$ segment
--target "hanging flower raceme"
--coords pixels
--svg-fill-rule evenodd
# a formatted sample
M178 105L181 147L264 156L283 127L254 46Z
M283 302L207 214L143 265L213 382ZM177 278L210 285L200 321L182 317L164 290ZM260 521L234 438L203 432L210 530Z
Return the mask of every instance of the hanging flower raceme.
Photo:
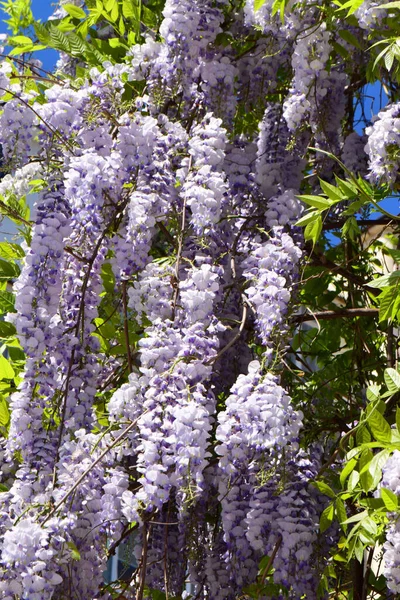
M250 363L247 375L240 375L226 401L226 409L219 414L216 435L218 443L216 451L219 456L220 481L219 489L222 511L222 524L224 531L224 539L227 545L227 568L234 590L239 590L254 577L257 567L257 558L251 545L252 537L247 534L247 520L258 485L257 479L264 474L274 470L281 460L282 452L296 450L302 415L292 408L289 397L278 384L275 378L268 374L263 376L258 361ZM255 550L265 549L256 545Z
M10 488L0 495L0 596L1 600L108 599L115 595L141 599L155 589L180 598L189 577L198 600L235 600L256 580L260 558L273 555L274 582L293 599L314 597L319 569L317 526L322 503L307 484L316 474L317 462L298 451L302 419L276 373L267 370L283 348L302 254L300 236L294 225L303 210L298 199L306 148L312 132L316 145L341 147L342 93L348 81L342 63L328 67L331 34L320 21L320 7L305 3L304 11L293 5L282 27L269 0L257 12L251 0L240 10L224 0L166 0L160 26L148 26L151 10L144 5L145 39L128 50L126 63L118 64L119 46L110 61L88 70L77 90L74 81L48 82L43 94L10 82L9 67L0 68L0 88L15 87L0 116L3 150L10 174L0 184L0 194L26 195L32 180L44 180L33 217L34 224L19 280L14 284L17 334L27 360L17 390L11 395L9 436L0 453L8 461L0 479ZM397 108L396 104L381 115L369 133L372 179L396 183ZM102 582L108 556L118 552L129 539L139 564L130 581ZM342 152L343 161L354 140L349 137ZM398 564L391 557L388 533L388 566ZM119 28L127 17L124 2ZM327 119L335 103L335 118Z
M400 591L400 556L398 551L400 540L400 531L399 520L396 514L389 514L389 523L386 532L386 540L384 544L384 573L387 579L388 587L392 592L397 593ZM399 497L400 491L400 481L399 462L400 452L396 449L386 462L383 470L382 487L390 490Z
M369 176L372 181L376 183L380 182L389 184L392 188L396 183L400 164L399 159L400 137L400 103L390 105L376 116L373 125L365 129L368 137L368 141L365 147L365 151L369 156Z

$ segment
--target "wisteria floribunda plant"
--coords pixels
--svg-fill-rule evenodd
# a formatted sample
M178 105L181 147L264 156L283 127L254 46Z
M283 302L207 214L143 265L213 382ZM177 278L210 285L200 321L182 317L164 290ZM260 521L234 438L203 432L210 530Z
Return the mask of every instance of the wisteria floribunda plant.
M215 0L105 1L60 3L48 23L34 23L31 43L10 17L12 57L2 56L0 67L2 176L0 183L0 212L18 224L21 244L0 241L0 459L0 600L196 599L201 600L350 598L362 600L400 589L396 465L400 437L395 422L395 395L400 389L392 322L398 318L397 273L375 280L367 258L370 248L360 228L388 190L397 191L400 160L400 107L395 75L384 80L390 103L362 132L357 121L361 91L381 59L363 57L372 39L394 43L392 13L374 1L351 7L349 16L323 2ZM49 46L61 51L54 73L46 73L36 59L22 60L18 55ZM384 583L373 563L382 544L385 556ZM339 316L358 320L343 329L328 326ZM323 228L343 231L339 245L321 233ZM380 326L364 331L364 316L379 317ZM384 244L380 251L398 263L398 249ZM396 234L394 214L384 213L391 235ZM379 389L387 359L386 396ZM24 199L33 191L35 204L31 213ZM348 61L352 46L361 60ZM22 2L27 26L34 22ZM335 387L339 371L344 386ZM383 354L385 334L390 350Z

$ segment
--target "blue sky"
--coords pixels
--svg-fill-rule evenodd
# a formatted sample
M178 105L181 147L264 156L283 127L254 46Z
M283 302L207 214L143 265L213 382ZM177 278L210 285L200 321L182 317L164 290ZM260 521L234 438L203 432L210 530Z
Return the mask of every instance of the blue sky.
M31 7L35 19L44 22L52 13L57 3L56 0L32 0ZM57 52L50 50L45 50L37 53L37 58L43 62L43 68L50 71L54 66L57 59ZM8 17L0 7L0 33L10 33L7 29L7 27L3 20Z

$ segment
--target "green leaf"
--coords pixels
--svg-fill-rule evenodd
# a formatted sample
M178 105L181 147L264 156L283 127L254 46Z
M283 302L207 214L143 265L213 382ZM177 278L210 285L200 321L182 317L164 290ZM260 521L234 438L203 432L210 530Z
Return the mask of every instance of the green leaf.
M325 531L329 528L333 521L334 515L334 504L329 504L322 513L320 519L320 530L322 534Z
M340 474L340 482L343 488L347 479L356 466L358 461L354 458L352 458L347 462L342 471Z
M50 34L48 30L43 24L39 22L35 22L33 26L34 26L34 30L38 40L43 44L45 45L49 45L50 43Z
M117 22L119 15L119 6L117 2L113 2L112 4L112 8L110 12L110 17L113 23Z
M344 180L340 179L339 177L335 175L335 179L338 187L344 195L345 199L351 199L357 196L358 194L358 190L356 186L352 181Z
M9 56L17 56L21 54L29 53L33 51L34 45L32 42L30 45L14 47L9 53Z
M360 479L360 475L358 471L353 470L350 475L347 484L347 488L349 491L353 491Z
M316 487L321 493L326 495L333 499L336 495L329 485L322 481L316 481L312 482L312 485Z
M352 34L349 30L339 30L338 33L341 38L350 44L359 49L362 50L362 47L359 41L356 36Z
M69 54L71 50L68 37L54 25L50 25L49 31L50 33L50 39L52 44L54 48L60 50Z
M400 270L397 270L389 274L379 277L371 281L366 284L370 287L375 288L382 288L386 287L390 285L394 285L399 283L400 275Z
M400 390L400 375L398 371L392 368L387 368L384 372L384 378L389 392L393 394Z
M266 0L254 0L254 10L257 11L265 4Z
M104 263L102 266L101 271L101 275L104 287L107 292L109 292L113 293L115 288L115 277L113 273L111 264L109 263Z
M366 396L367 394L367 399L371 402L375 401L380 399L380 386L376 384L371 384L367 389Z
M346 533L347 529L347 525L344 522L346 521L347 517L344 501L340 498L337 498L335 502L335 506L336 512L337 517L342 529Z
M118 25L118 29L120 36L124 36L126 32L126 29L123 16L121 15L119 19Z
M0 313L16 312L15 309L15 298L13 293L1 290L0 290Z
M348 60L350 56L350 54L346 48L344 48L344 46L333 40L330 42L332 47L340 56L346 60Z
M300 226L304 226L314 221L319 216L320 212L321 211L314 210L316 211L312 211L308 212L295 223L295 225Z
M319 180L321 188L331 201L332 201L331 204L340 201L344 199L341 193L340 194L340 190L333 185L320 179Z
M386 449L375 455L370 464L369 471L373 478L373 481L371 489L375 489L378 484L381 480L382 476L382 467L384 466L390 455L390 451Z
M8 42L13 45L17 45L19 46L24 45L28 45L28 46L33 44L33 39L32 41L29 37L22 35L19 35L8 38Z
M322 219L319 215L312 223L308 223L304 231L304 236L305 240L311 240L314 246L319 239L322 229Z
M381 497L388 511L392 512L397 511L398 507L398 498L396 494L392 491L390 489L382 488L380 490L381 493Z
M72 560L78 561L81 560L81 556L78 549L75 544L71 541L70 541L66 544L70 551L70 552Z
M62 7L69 15L75 18L82 19L86 18L87 15L83 9L75 5L71 4L63 4Z
M20 272L20 268L15 263L11 263L0 258L0 281L9 281L19 276Z
M8 360L2 355L0 355L0 380L7 379L13 379L15 375L15 372Z
M336 9L339 11L347 8L349 9L347 15L348 16L352 14L363 4L364 0L349 0L343 4L339 9Z
M393 50L393 47L391 46L388 51L385 55L384 59L384 63L387 70L390 71L393 65L395 54Z
M358 225L357 220L353 217L349 217L345 222L342 228L342 233L343 237L354 241L360 236L361 232Z
M313 207L324 210L329 208L332 204L332 202L328 199L321 196L305 195L296 196L306 204Z
M376 440L387 443L391 443L391 429L389 424L377 409L370 412L367 418L367 422L372 434Z
M400 305L400 296L399 292L398 285L385 288L378 297L379 303L379 323L387 320L391 321L395 319Z
M390 45L387 46L387 47L382 50L375 60L373 65L373 69L375 69L380 60L382 59L389 50L390 49Z
M355 546L354 548L354 552L355 556L359 563L361 563L363 562L364 554L364 547L361 542L357 541Z
M115 48L122 47L126 49L128 48L127 44L124 42L122 38L109 38L108 41L110 47Z
M397 8L395 9L400 9L400 1L395 1L393 2L387 3L374 7L377 9L392 9Z
M158 24L157 15L152 11L148 8L142 4L142 21L144 25L150 28L155 29L156 29ZM222 37L225 34L221 34ZM220 38L221 40L224 38ZM222 43L223 45L223 42L219 42Z
M372 509L376 511L378 511L383 508L384 508L384 504L382 499L380 498L363 498L359 500L360 505Z
M88 44L78 35L74 33L70 33L68 36L70 50L71 54L76 55L84 55L88 47Z
M373 454L371 450L367 448L367 449L363 450L359 457L359 462L360 482L362 487L365 492L368 492L373 484L373 478L369 471L369 467L371 462L373 458Z
M0 426L6 427L8 424L10 420L10 415L7 402L6 401L1 395L0 398Z
M368 511L366 510L362 511L362 512L352 516L345 520L345 521L342 523L347 525L350 524L357 523L368 517Z
M359 445L367 443L371 441L371 436L366 426L360 426L357 428L356 435L356 441L357 445Z
M123 0L122 7L122 13L125 18L130 19L135 18L136 11L134 6L132 0Z
M5 338L14 337L16 334L16 329L14 325L5 321L0 321L0 338Z
M374 520L369 516L368 516L362 521L361 525L364 530L373 536L376 536L377 532L377 526Z
M8 242L0 242L0 256L6 259L19 259L25 257L25 253L20 245Z
M399 433L400 433L400 409L398 406L396 409L396 426Z

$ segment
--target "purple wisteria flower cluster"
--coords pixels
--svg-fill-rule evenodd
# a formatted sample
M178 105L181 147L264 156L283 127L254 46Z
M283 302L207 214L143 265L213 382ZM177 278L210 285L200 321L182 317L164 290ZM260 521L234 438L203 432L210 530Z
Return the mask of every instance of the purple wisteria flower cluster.
M368 139L365 150L369 157L369 176L372 181L377 182L381 181L387 183L392 187L396 184L400 163L400 104L398 103L389 106L379 113L376 117L373 124L365 130Z
M342 64L332 66L332 33L322 22L314 3L304 12L295 7L281 28L268 0L258 12L252 0L239 7L224 0L166 0L160 25L132 44L122 65L109 61L85 71L78 89L73 78L53 79L41 95L24 84L7 61L0 68L0 88L5 98L0 117L0 137L8 173L0 184L0 192L25 197L32 183L39 189L21 273L14 284L16 312L9 315L27 362L9 402L11 417L7 438L1 444L3 490L0 494L0 600L103 600L152 597L152 588L178 598L190 593L199 600L234 600L245 595L257 577L260 562L266 555L272 556L271 584L278 595L296 600L317 598L317 583L329 558L321 555L317 529L324 503L309 483L319 470L321 458L301 447L302 414L284 388L281 363L303 257L303 243L296 223L304 210L298 196L306 164L304 154L311 135L320 148L338 148L345 163L361 171L366 166L361 139L353 132L342 142L343 92L349 80ZM395 183L398 170L400 108L396 105L383 112L367 133L372 179ZM108 560L131 539L138 566L124 580L104 581ZM398 535L396 524L387 535L388 564L399 565L390 553ZM232 40L250 35L251 44L242 52ZM70 3L61 2L54 22L71 10ZM291 78L289 87L277 89L282 73ZM244 109L246 126L239 130L236 117ZM77 68L72 56L67 70ZM336 117L327 118L336 104Z

